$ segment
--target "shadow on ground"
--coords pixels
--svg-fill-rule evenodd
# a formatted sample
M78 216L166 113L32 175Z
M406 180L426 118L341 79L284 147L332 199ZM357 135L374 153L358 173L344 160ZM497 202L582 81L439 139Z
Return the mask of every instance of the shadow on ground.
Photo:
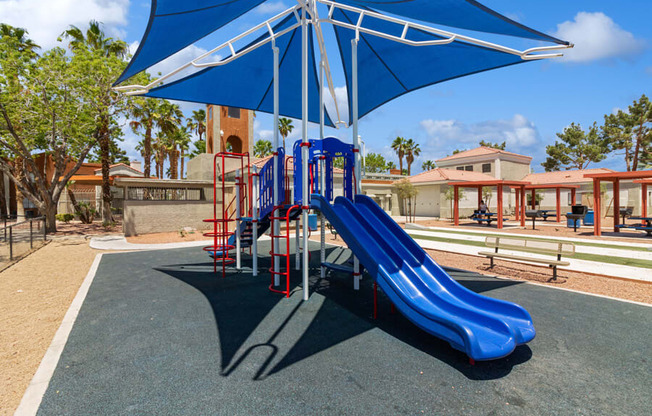
M447 364L472 380L488 380L501 378L509 374L513 367L529 360L533 353L527 345L520 346L507 358L470 365L466 355L454 349L446 342L428 334L411 323L398 312L393 313L389 300L379 293L378 319L373 320L373 289L372 278L365 274L359 291L353 291L350 274L333 272L325 279L319 278L319 251L311 251L311 299L317 294L325 297L320 306L313 311L302 307L300 283L301 277L299 271L293 271L291 278L292 295L289 299L269 292L270 275L266 271L271 266L268 258L259 258L259 277L252 277L249 258L243 259L243 271L239 273L227 273L226 278L213 274L213 262L166 265L155 269L188 284L201 292L209 302L215 316L219 338L222 376L229 376L249 357L263 357L253 378L261 380L305 359L376 328L412 347L417 349ZM474 273L450 270L451 275L463 285L477 293L486 292L521 283L480 276ZM283 344L283 330L301 313L307 313L312 313L309 325L282 357L279 344ZM259 342L238 353L261 326L263 320L269 326L277 328L269 333L265 342ZM338 247L327 249L328 259L340 263L349 260L350 251ZM275 312L280 305L284 313ZM265 350L260 354L253 354L258 350Z

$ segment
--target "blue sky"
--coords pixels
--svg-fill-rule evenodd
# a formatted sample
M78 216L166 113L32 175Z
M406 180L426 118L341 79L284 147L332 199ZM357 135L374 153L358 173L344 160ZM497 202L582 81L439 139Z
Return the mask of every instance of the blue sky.
M388 146L397 135L414 139L421 144L422 154L415 163L415 171L419 173L422 160L443 158L457 148L473 148L479 140L508 141L507 150L534 156L532 166L535 171L542 171L540 164L545 158L545 145L554 143L557 133L574 121L586 127L596 121L600 124L605 114L620 108L624 109L642 94L652 95L652 25L648 22L652 12L652 1L634 0L626 2L576 0L572 1L550 0L545 2L484 0L483 4L528 26L572 42L577 46L563 58L518 65L454 80L413 92L384 105L360 121L360 133L367 145L367 151L379 152L396 162L396 158ZM27 28L34 39L44 47L54 46L58 35L71 23L83 28L91 18L103 22L107 32L126 41L134 47L143 35L149 14L150 2L145 0L0 0L0 21ZM293 0L271 0L214 34L160 64L154 71L170 70L212 47L294 4ZM475 37L522 49L540 45L536 42L474 33ZM267 114L257 113L255 138L271 138L272 120ZM134 146L138 139L128 132L124 146L132 158L139 158ZM625 169L621 156L613 156L598 165L617 169ZM340 95L344 93L344 76L335 62L334 81ZM326 132L347 140L351 138L350 128ZM184 104L183 109L188 113L199 106ZM332 42L329 57L337 55ZM298 126L291 137L300 137ZM309 134L314 137L318 131L312 127Z

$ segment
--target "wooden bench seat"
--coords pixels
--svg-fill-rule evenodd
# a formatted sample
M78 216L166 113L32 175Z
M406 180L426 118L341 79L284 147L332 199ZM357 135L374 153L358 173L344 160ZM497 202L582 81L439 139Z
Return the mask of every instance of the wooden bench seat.
M493 253L485 250L477 253L490 259L490 267L494 268L494 259L496 258L546 264L553 269L553 280L557 279L557 266L570 266L570 262L561 259L562 255L569 256L575 254L575 247L573 243L556 241L550 241L530 240L514 237L487 237L485 241L486 246L494 249ZM528 253L534 253L554 256L556 257L551 259L535 258L526 255L503 253L499 253L499 249Z

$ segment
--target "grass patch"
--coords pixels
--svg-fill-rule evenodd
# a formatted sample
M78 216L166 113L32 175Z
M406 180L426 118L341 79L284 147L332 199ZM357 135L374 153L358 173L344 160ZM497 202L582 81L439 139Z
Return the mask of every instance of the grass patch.
M652 269L652 261L640 259L634 259L619 257L599 255L595 254L581 253L576 253L571 258L597 262L606 263L651 269ZM416 240L420 239L448 243L459 244L484 248L487 248L484 242L453 239L449 238L428 236L418 235L420 236L414 236ZM519 250L517 251L530 252L527 250Z
M571 241L577 246L607 248L645 252L649 251L647 247L629 246L615 245L606 243L580 242ZM505 237L505 235L490 233L485 233L480 231L476 232L452 230L432 230L408 229L411 231L416 231L448 232L462 235L492 237ZM521 238L532 241L552 241L553 237L550 239L546 239L535 237L524 236L520 234L514 234L513 237Z

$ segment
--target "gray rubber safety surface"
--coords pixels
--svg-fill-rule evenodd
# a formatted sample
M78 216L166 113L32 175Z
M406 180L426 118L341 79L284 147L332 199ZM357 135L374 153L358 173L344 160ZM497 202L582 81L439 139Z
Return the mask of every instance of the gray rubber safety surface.
M378 320L372 320L373 302L372 279L365 275L360 291L354 291L350 275L334 272L325 279L318 278L319 243L311 243L311 298L301 302L301 272L293 271L291 279L293 293L289 299L268 291L269 273L252 276L250 256L245 256L241 273L231 269L225 279L212 272L212 261L200 248L105 254L40 407L38 415L146 415L318 415L335 414L358 415L439 415L486 414L651 415L652 371L650 364L652 333L652 308L648 307L458 271L450 272L460 283L487 296L513 301L525 307L533 317L538 337L504 359L470 365L467 357L440 340L421 331L399 314L392 314L389 302L380 294ZM328 261L344 263L350 258L349 250L328 246ZM268 255L260 260L261 271L270 267ZM268 253L270 243L260 242L260 253Z

